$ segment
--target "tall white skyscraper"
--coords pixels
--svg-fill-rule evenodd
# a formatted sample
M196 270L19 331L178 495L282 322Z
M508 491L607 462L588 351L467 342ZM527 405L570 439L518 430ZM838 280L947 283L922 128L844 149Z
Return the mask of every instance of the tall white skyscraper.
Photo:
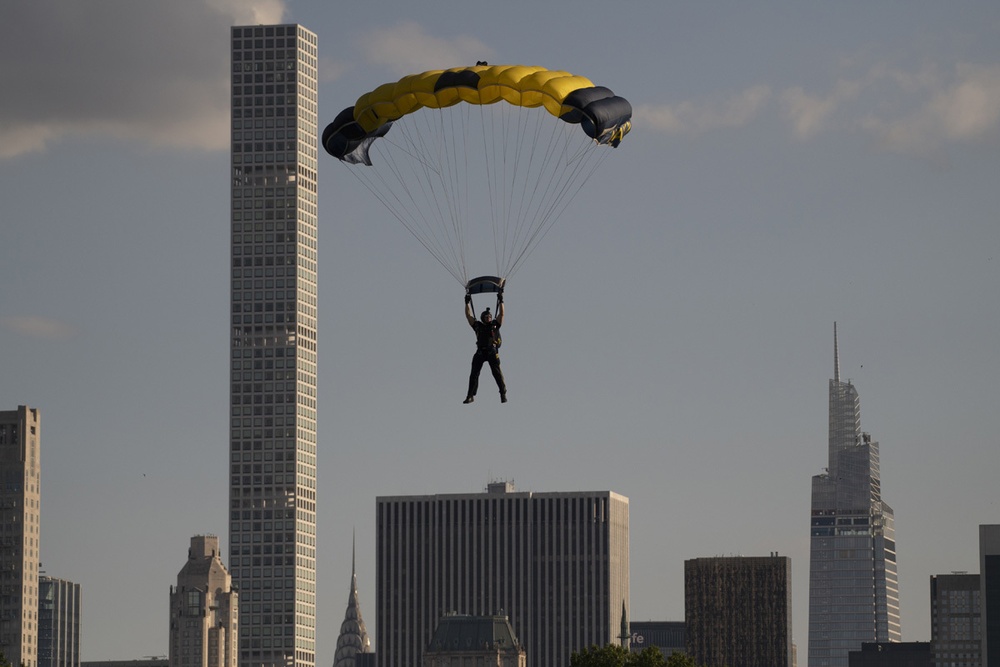
M377 616L376 655L378 667L418 667L442 617L450 613L474 616L508 615L516 635L527 650L527 664L532 667L567 667L572 652L618 640L622 607L629 603L629 499L610 491L554 493L515 492L512 483L490 484L486 493L388 497L377 497L376 612Z
M878 443L860 429L860 403L858 394L851 381L841 382L836 326L834 325L834 377L829 384L829 419L828 466L825 472L812 478L808 667L848 667L848 651L860 651L862 642L884 642L901 641L893 511L881 498Z
M0 412L0 570L3 574L0 580L0 650L12 664L36 667L38 646L40 499L40 414L38 409L20 406L15 410Z
M231 576L240 593L239 666L244 667L314 666L316 634L317 279L317 35L297 24L232 27L231 269L230 558Z

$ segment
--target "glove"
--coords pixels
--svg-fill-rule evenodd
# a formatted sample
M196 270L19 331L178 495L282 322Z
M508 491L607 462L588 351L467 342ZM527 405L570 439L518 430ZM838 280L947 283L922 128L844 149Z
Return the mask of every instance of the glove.
M465 300L464 298L466 304L470 304L472 300L471 297L471 295L467 293L465 296Z

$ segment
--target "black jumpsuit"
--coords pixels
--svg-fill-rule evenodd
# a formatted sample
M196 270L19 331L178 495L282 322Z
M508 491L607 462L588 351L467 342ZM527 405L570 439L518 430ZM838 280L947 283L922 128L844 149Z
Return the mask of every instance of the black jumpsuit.
M492 319L488 324L478 320L472 324L477 338L477 350L473 357L469 382L468 396L473 397L477 394L479 377L483 363L488 363L501 395L505 397L506 389L504 378L500 368L497 343L499 338L500 323Z

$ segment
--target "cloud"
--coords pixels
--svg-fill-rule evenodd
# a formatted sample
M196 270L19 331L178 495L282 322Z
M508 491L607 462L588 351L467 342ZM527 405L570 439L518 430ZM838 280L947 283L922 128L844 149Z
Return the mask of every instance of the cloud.
M770 87L763 85L755 85L725 99L707 102L693 102L687 101L674 105L638 105L634 111L634 122L665 133L695 135L721 128L731 128L744 126L758 115L771 96Z
M785 117L792 121L794 133L799 138L812 137L827 127L835 113L846 103L857 98L863 86L857 81L840 80L828 94L822 95L809 94L802 87L794 87L781 92L780 103Z
M414 72L470 65L482 60L489 61L495 53L482 42L474 37L459 35L447 38L435 37L426 34L421 26L414 22L404 22L390 28L373 30L360 41L364 55L369 62L387 67L394 74L401 76Z
M921 152L936 149L946 142L969 143L1000 135L1000 65L959 64L955 68L953 77L946 80L929 80L921 90L921 99L904 113L870 113L861 120L861 127L877 137L884 148L902 152Z
M118 0L90 0L86 2L38 1L0 4L0 90L4 91L0 112L0 159L48 149L62 138L107 137L141 141L157 147L215 149L227 147L229 110L228 32L231 25L281 22L285 6L278 0L195 0L183 3Z
M36 316L7 316L0 318L0 325L7 329L31 338L51 340L61 340L71 337L74 332L70 326L57 320Z
M984 140L1000 135L1000 64L956 64L949 73L932 64L909 70L880 63L872 66L853 79L840 79L827 93L808 93L801 87L787 88L779 96L783 116L790 121L796 138L806 139L828 130L852 131L857 130L874 137L883 149L904 153L935 151L951 143L965 143Z

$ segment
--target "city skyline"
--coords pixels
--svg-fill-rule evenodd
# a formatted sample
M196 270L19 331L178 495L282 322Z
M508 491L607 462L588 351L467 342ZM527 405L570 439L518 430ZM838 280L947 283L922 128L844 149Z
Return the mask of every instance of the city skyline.
M881 442L882 481L895 513L904 640L929 640L928 576L978 568L976 525L997 522L996 350L1000 188L1000 123L996 103L1000 6L982 0L955 8L918 0L905 10L871 3L686 5L638 2L616 17L573 4L515 2L485 22L465 3L355 5L343 10L315 1L134 3L7 3L0 7L0 56L5 95L0 105L0 408L31 405L44 415L41 569L81 584L87 599L81 651L86 661L166 653L163 598L176 570L176 546L198 532L219 534L228 558L229 370L219 362L230 350L229 211L231 26L263 23L308 25L319 37L318 121L322 124L372 86L436 65L519 62L578 72L628 98L635 108L633 130L601 166L601 188L580 194L507 287L503 361L510 402L462 405L474 341L462 317L462 291L335 159L318 159L318 405L317 657L332 661L356 525L358 590L374 640L374 500L378 495L477 492L493 479L513 479L520 490L614 488L631 499L631 620L683 618L683 560L704 556L777 552L792 558L794 638L803 661L807 645L809 481L824 466L831 324L838 321L845 377L863 391L866 428ZM157 605L121 605L121 589Z

